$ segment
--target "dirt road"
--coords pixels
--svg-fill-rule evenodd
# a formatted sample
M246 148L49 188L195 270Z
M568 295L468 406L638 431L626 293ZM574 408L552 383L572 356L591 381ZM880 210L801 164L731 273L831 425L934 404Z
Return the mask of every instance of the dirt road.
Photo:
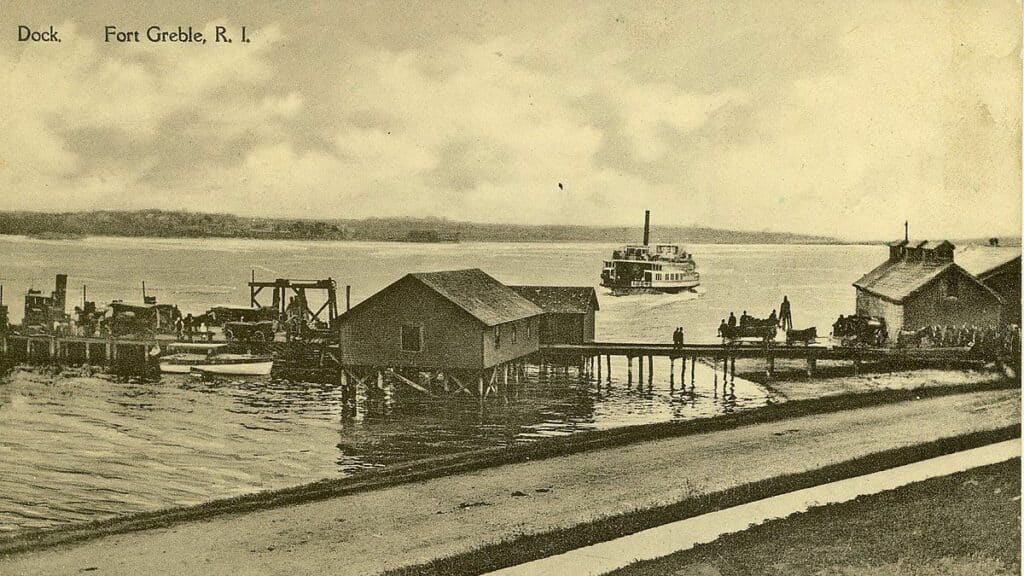
M289 574L368 574L459 553L518 536L572 526L600 518L666 504L780 475L807 471L872 453L1020 422L1019 390L1004 390L948 396L754 425L700 435L666 439L505 466L315 502L98 539L71 546L24 553L0 560L1 574Z

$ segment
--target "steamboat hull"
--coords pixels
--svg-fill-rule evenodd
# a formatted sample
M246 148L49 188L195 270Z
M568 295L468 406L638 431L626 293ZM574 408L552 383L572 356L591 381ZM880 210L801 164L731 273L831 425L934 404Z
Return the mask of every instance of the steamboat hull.
M625 285L613 283L602 283L601 285L611 290L611 294L615 296L642 294L675 294L694 291L700 284L699 280L695 280L671 285L639 286Z

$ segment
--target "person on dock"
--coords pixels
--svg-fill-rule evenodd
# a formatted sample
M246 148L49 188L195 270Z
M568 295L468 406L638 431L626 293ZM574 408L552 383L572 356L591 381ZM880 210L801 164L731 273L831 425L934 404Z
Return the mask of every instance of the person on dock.
M180 341L182 337L182 333L184 329L184 323L183 318L179 315L175 321L175 328L176 338Z
M187 341L192 341L192 335L194 324L194 319L191 313L184 318L183 325L185 336Z
M739 326L744 327L748 325L751 318L748 314L746 310L744 310L739 320Z
M735 328L737 324L737 319L733 312L730 312L730 314L728 320L728 324L729 328Z
M682 327L677 327L673 334L673 344L675 347L679 347L683 345L684 341L684 332Z
M787 295L785 295L780 306L780 318L779 318L782 329L787 331L792 330L793 325L791 311L791 306Z
M727 323L725 319L722 319L720 325L718 329L718 336L724 338L728 336L726 335L731 333L731 332Z
M777 312L774 308L766 321L768 321L768 325L773 326L778 326L778 316Z

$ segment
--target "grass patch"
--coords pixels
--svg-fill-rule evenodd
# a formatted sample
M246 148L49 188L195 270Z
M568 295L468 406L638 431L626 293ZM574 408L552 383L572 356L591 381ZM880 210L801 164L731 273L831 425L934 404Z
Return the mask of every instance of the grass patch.
M1020 426L1016 425L996 430L985 431L882 452L807 472L768 479L727 490L691 498L671 505L628 513L569 528L538 534L532 534L480 548L466 553L388 572L386 576L475 575L515 565L638 532L649 528L821 484L862 475L1020 436Z
M911 576L931 574L994 576L1020 574L1020 459L924 481L879 494L860 497L849 502L821 506L786 518L772 521L660 559L639 563L611 573L617 576L657 576L679 574L734 576L760 575Z

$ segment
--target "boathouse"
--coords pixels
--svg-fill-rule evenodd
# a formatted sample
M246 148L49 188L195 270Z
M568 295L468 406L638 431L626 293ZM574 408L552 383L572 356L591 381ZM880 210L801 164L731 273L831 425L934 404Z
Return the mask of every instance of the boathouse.
M890 340L895 341L900 330L914 330L933 325L970 325L985 326L999 323L1002 303L1001 297L992 289L954 262L955 246L947 241L937 242L902 240L889 244L889 259L855 282L857 314L885 318Z
M483 370L532 354L539 349L539 319L542 309L479 269L459 270L408 274L337 317L340 363L346 366L401 367L424 369Z
M1003 305L1001 320L1005 323L1020 325L1021 319L1021 247L1004 247L994 243L989 245L974 245L958 252L956 258L958 264L1002 297Z
M596 291L593 287L563 286L509 286L516 292L539 307L544 312L540 319L540 344L578 344L595 341L595 314L599 307Z

